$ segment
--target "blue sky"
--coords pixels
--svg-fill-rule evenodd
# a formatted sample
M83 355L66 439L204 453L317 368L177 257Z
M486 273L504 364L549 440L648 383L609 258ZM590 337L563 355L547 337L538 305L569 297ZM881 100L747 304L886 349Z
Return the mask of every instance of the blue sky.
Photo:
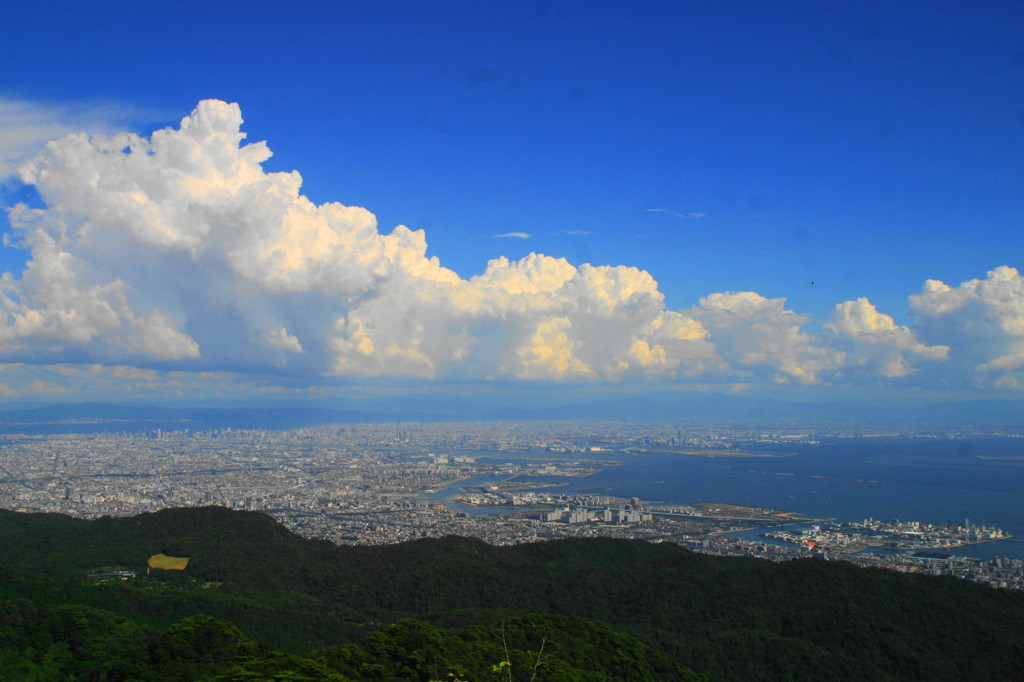
M717 390L806 397L903 395L909 398L1019 397L1024 363L1024 288L1019 275L1024 205L1024 10L1019 3L793 2L384 2L214 3L40 2L7 9L0 30L0 77L0 203L11 208L0 266L8 274L0 342L0 391L6 400L207 399L227 394L270 399L341 399L406 382L441 395L453 382L481 393L529 385L533 391ZM113 168L96 141L39 154L46 140L79 130L98 135L178 130L181 120L206 99L237 104L247 142L265 141L274 156L251 163L266 173L298 171L310 203L365 207L376 216L378 234L352 216L330 218L317 230L265 224L290 215L278 196L264 211L239 177L215 201L192 185L154 186L186 161L151 149L152 167ZM133 182L151 205L128 218L119 212ZM422 236L397 235L390 253L384 237L398 224ZM220 126L238 126L230 110L210 110ZM96 188L96 177L116 178L118 195ZM199 213L210 224L190 234Z

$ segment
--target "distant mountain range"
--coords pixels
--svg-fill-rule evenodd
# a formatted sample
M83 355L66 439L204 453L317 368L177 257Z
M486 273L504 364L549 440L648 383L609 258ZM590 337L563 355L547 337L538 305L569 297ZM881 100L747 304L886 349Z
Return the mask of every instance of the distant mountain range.
M299 538L267 515L208 507L84 521L59 515L0 512L0 679L193 680L378 680L480 679L547 680L782 680L1019 680L1024 651L1024 594L980 586L959 579L900 574L811 558L778 563L746 558L717 558L693 553L677 545L594 538L494 547L477 540L452 537L376 547L344 546ZM147 570L148 559L157 553L190 560L184 570ZM133 579L88 577L117 569L139 572Z
M296 407L258 407L175 406L99 403L72 403L41 405L14 405L0 411L0 433L48 434L53 433L134 432L159 429L168 430L229 428L256 428L281 429L337 423L389 422L486 421L605 419L682 421L696 419L745 421L841 422L920 426L974 425L991 427L1008 426L1017 427L1024 422L1024 401L978 400L920 406L878 406L844 402L807 403L772 400L752 397L689 393L677 397L645 396L612 400L595 400L539 407L499 406L465 398L411 398L404 400L353 403L336 407L321 404Z

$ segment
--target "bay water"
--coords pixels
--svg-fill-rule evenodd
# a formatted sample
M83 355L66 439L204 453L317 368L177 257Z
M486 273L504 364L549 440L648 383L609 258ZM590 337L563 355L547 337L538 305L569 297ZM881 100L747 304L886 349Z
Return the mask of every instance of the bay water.
M859 521L867 518L995 526L1015 536L1012 540L990 542L958 549L956 553L981 558L1000 556L1024 559L1024 438L1000 437L955 438L862 438L827 439L818 444L760 444L742 449L753 456L707 456L683 454L622 453L577 455L583 459L609 458L622 463L601 468L596 474L582 478L547 479L566 483L555 490L569 494L587 493L639 498L649 503L686 504L713 502L775 509L814 518ZM478 455L516 459L513 453L482 453ZM548 453L564 459L568 455ZM530 457L544 456L536 451Z

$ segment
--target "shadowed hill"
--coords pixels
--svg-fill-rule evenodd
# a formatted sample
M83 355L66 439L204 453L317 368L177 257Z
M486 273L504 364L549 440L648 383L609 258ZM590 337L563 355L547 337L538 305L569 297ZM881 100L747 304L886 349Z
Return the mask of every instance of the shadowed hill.
M955 579L905 575L810 559L775 564L754 559L709 557L674 545L606 539L564 540L498 548L473 539L451 537L376 547L341 546L300 538L266 515L210 507L199 509L173 509L129 518L82 521L55 515L31 515L0 512L0 565L9 568L3 594L51 603L80 603L112 610L144 624L164 627L199 612L230 620L250 636L297 654L351 640L404 618L415 618L446 627L483 625L533 614L559 614L605 623L670 655L683 664L721 679L851 679L1010 679L1024 656L1024 595L987 588ZM118 566L143 570L149 555L160 553L191 558L186 571L159 571L117 584L89 585L84 574L99 567Z

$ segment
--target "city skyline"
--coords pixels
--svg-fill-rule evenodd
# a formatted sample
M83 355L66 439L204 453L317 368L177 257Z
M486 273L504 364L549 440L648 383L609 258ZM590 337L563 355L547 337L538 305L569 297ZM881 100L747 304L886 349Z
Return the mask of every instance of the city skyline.
M454 535L505 545L563 538L607 537L676 543L706 554L753 556L778 562L813 555L901 571L951 575L1010 589L1024 588L1024 556L1013 540L1020 532L1017 454L1018 433L993 436L971 429L919 429L892 434L835 424L808 429L704 422L613 421L336 424L287 430L204 428L196 424L165 430L2 436L0 506L17 512L63 514L82 519L147 514L170 508L213 506L267 513L301 536L343 544L375 545ZM652 469L667 480L650 481Z
M0 397L5 403L69 401L335 403L409 397L537 404L711 392L798 401L846 400L880 404L1021 397L1024 359L1024 289L1017 238L1024 219L1021 105L1013 96L1024 79L1024 12L1014 5L741 3L618 6L595 3L302 3L295 6L156 3L143 8L56 2L18 9L0 33L9 55L32 55L0 83L0 200L4 208Z

